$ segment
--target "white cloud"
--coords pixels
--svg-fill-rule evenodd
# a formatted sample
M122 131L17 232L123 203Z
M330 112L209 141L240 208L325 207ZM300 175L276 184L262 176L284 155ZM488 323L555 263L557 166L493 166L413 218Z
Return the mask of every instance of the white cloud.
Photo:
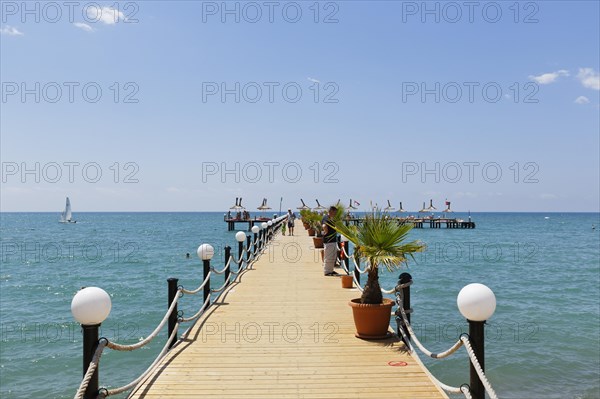
M95 30L89 25L85 23L77 22L76 22L72 24L74 25L74 26L87 32L91 32Z
M531 75L528 78L538 83L543 85L553 83L561 76L569 76L569 72L566 70L558 70L558 71L547 73L542 74L537 76Z
M0 29L0 33L3 35L14 36L18 36L25 35L16 28L9 25L4 26L6 27Z
M583 96L579 96L574 102L578 104L588 104L590 101L587 97Z
M308 77L307 79L312 82L315 83L320 83L320 81L311 77Z
M584 87L596 90L600 90L600 73L596 72L591 68L579 68L579 72L577 76L581 83Z
M109 7L88 6L86 9L87 18L91 21L95 22L99 21L105 24L112 25L120 21L125 21L126 19L123 13L117 9Z

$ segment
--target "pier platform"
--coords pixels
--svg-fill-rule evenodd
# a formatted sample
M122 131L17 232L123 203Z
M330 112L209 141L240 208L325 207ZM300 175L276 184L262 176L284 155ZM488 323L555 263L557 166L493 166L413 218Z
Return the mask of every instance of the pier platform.
M278 398L447 398L446 394L435 386L426 370L406 352L403 342L396 337L380 341L366 341L356 338L352 314L348 301L361 295L357 289L342 289L339 277L323 277L320 254L312 248L312 241L300 224L296 223L296 236L277 236L252 268L241 274L196 323L185 338L176 344L155 370L131 392L129 398Z

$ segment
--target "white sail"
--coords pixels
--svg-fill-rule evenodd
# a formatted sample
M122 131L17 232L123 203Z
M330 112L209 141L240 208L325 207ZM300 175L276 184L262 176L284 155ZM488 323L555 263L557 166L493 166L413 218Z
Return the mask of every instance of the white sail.
M70 201L68 197L66 199L66 203L64 211L61 214L60 222L63 223L68 223L73 222L72 219L72 214Z

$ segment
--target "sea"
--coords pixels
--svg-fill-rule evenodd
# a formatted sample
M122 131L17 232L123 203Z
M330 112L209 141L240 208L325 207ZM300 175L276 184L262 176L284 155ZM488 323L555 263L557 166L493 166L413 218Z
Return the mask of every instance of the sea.
M486 373L500 398L534 399L539 398L600 399L600 215L596 213L471 213L476 229L412 229L410 238L423 240L429 247L410 262L407 269L382 273L381 283L384 288L394 287L401 272L407 271L414 277L411 292L413 328L422 342L432 351L442 351L451 346L469 327L456 306L456 298L461 288L472 282L484 283L496 293L496 311L486 324L485 361ZM226 244L236 249L235 232L229 232L220 212L192 213L75 213L76 224L61 224L57 213L0 213L1 260L0 275L0 398L72 398L82 378L82 334L70 311L71 299L82 286L98 286L108 292L112 300L111 314L101 325L101 335L120 343L135 343L150 333L162 318L167 307L167 278L176 277L185 288L195 288L202 280L202 267L195 250L201 243L210 243L215 249L214 265L222 267ZM166 339L166 331L147 346L134 352L105 351L100 364L100 386L115 387L126 384L143 372L162 348ZM423 359L432 373L444 383L456 386L469 382L468 358L462 349L448 359ZM192 315L201 304L198 300L183 301L180 307L186 317ZM457 213L452 215L467 220L468 215Z

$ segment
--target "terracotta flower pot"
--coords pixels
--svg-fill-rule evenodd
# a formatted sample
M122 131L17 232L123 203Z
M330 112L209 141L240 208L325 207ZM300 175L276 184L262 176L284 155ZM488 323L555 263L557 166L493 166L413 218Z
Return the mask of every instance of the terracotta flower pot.
M314 248L324 248L323 239L323 237L313 237Z
M309 227L308 223L304 222L303 221L303 226L307 231Z
M386 298L383 299L383 304L360 304L360 298L350 300L349 304L352 308L356 330L356 337L364 339L384 339L389 337L388 329L390 321L391 309L395 302Z
M342 275L341 278L342 288L352 288L353 286L353 276L351 275Z
M307 231L309 236L314 236L316 232L315 229L309 228Z

